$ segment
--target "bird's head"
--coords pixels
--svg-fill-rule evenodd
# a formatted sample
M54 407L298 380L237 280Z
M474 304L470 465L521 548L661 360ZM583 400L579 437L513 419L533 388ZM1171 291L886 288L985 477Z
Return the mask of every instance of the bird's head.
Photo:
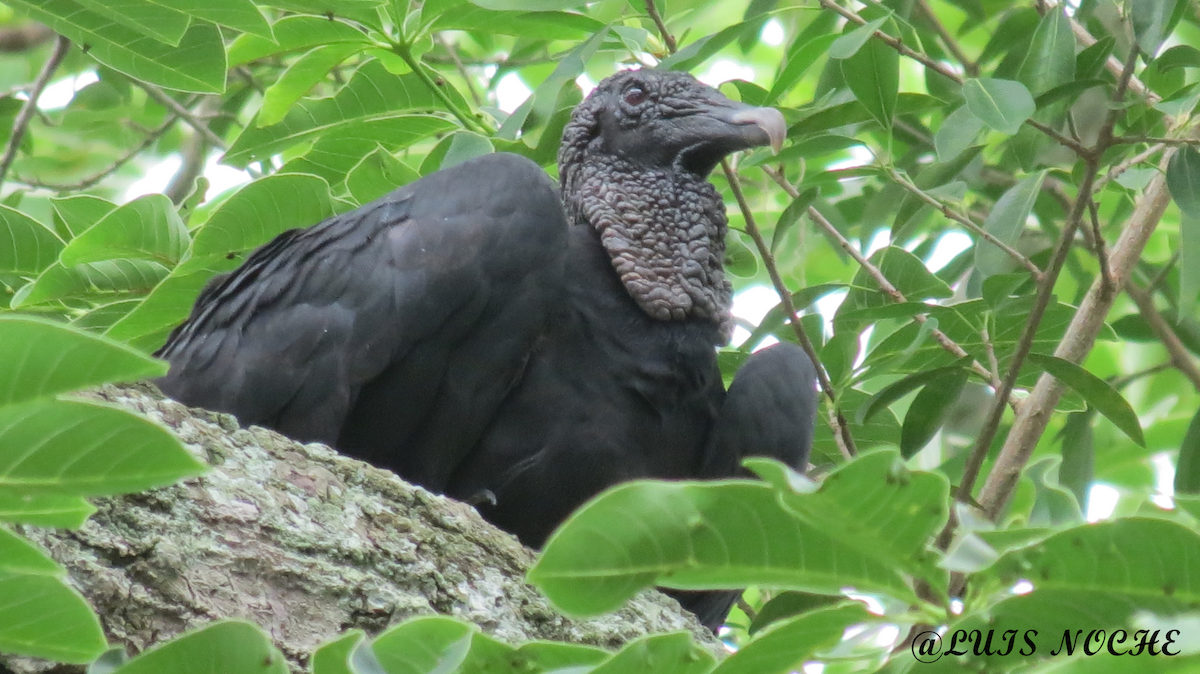
M603 80L577 108L566 128L559 156L560 174L565 174L589 155L608 155L647 168L681 171L705 178L724 157L735 151L770 145L778 152L786 133L786 124L780 112L773 108L756 107L733 101L686 73L645 69L619 72Z
M576 109L565 129L558 157L563 200L570 222L587 225L597 233L630 297L651 317L662 320L699 319L713 324L716 343L725 343L732 331L731 286L723 271L727 219L722 198L706 177L725 156L739 150L768 145L778 149L787 131L784 119L776 109L751 107L731 100L685 73L651 70L624 71L604 79Z

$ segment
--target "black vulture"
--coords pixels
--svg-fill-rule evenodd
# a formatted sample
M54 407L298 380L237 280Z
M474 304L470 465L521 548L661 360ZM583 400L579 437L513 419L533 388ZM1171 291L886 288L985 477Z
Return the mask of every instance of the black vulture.
M706 176L730 152L781 142L786 129L779 111L736 103L684 73L627 70L607 78L577 107L564 131L559 157L561 192L536 163L514 154L491 154L433 173L364 206L306 229L287 231L252 254L241 267L206 286L187 321L173 332L159 355L170 362L169 374L157 382L166 394L187 404L235 414L243 424L261 424L303 441L320 441L439 493L475 503L485 517L536 549L573 509L612 484L639 478L717 478L738 475L742 457L766 454L803 470L810 448L816 411L815 367L801 349L785 342L750 356L726 394L714 348L729 341L731 287L722 270L727 222L723 200ZM709 627L720 626L734 595L704 593L679 595Z

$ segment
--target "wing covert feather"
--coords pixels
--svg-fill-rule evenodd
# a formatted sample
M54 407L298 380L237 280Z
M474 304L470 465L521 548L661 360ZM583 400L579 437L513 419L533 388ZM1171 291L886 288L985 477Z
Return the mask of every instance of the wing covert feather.
M303 230L289 230L255 252L239 269L213 280L200 296L187 322L175 330L158 355L172 362L169 374L158 382L165 393L186 403L235 414L245 424L263 424L299 439L334 442L365 387L388 372L389 397L415 409L431 410L443 387L440 379L463 366L454 364L456 347L472 333L494 335L498 326L480 326L480 321L499 320L517 346L498 350L506 362L491 362L492 375L516 371L541 329L560 282L566 224L555 185L535 163L513 154L492 154L434 173L360 208ZM393 410L389 417L411 435L418 421ZM428 362L404 364L411 353ZM523 318L505 310L519 307Z

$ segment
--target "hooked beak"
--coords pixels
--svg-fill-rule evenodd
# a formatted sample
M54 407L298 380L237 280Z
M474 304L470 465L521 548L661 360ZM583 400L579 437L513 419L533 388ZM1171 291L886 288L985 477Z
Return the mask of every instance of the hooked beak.
M776 152L780 151L787 132L787 126L783 116L777 109L766 107L754 107L730 100L718 94L685 115L673 119L684 146L677 155L677 160L683 168L699 175L707 175L729 153L756 147L769 146Z
M755 129L765 135L767 143L758 143L764 145L769 144L775 154L779 153L786 135L787 127L783 116L776 108L762 107L749 107L733 114L729 121L736 125L748 125L752 127L752 134Z

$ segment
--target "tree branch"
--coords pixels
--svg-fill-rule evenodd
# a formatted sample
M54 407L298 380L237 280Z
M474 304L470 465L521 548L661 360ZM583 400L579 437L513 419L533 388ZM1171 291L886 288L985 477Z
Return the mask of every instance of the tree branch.
M1174 330L1155 306L1151 293L1131 279L1126 284L1124 289L1138 307L1140 313L1155 334L1167 350L1170 357L1170 364L1177 369L1191 381L1196 390L1200 393L1200 369Z
M972 77L977 77L979 73L978 64L969 58L958 43L942 23L926 0L917 0L916 6L932 26L945 46L950 52L962 65L967 74Z
M176 115L172 114L167 121L155 129L151 130L138 145L116 160L106 168L91 176L74 183L64 184L47 183L31 178L20 176L14 176L15 181L34 187L46 189L60 193L81 191L94 186L117 171L154 143L172 127L180 118Z
M8 53L23 52L38 46L55 36L53 30L41 23L28 23L28 24L0 29L0 53Z
M155 85L134 80L154 100L173 112L207 140L212 145L223 150L227 149L227 143L213 132L201 118Z
M1026 257L965 216L954 211L947 205L919 188L893 168L889 167L883 167L893 181L936 209L948 218L957 222L980 237L998 247L1031 273L1036 282L1040 282L1043 276L1042 270Z
M1017 415L994 466L981 492L979 502L991 519L997 519L1008 503L1017 484L1020 474L1049 421L1050 415L1066 387L1053 377L1043 374ZM1165 180L1166 165L1174 151L1169 149L1159 163L1160 173L1147 186L1125 226L1109 257L1109 266L1113 280L1118 288L1125 284L1139 259L1149 238L1170 202ZM1053 355L1080 364L1090 351L1117 294L1111 292L1098 277L1084 298Z
M804 330L790 292L780 274L770 247L764 239L741 189L737 174L730 166L728 160L721 160L724 173L746 222L746 230L754 242L762 259L799 343L813 363L817 372L819 384L823 392L829 399L835 439L844 457L848 459L853 458L857 453L856 445L852 437L847 420L836 406L837 399L835 390L812 344Z
M1096 144L1083 155L1086 167L1078 193L1043 281L1039 284L1035 303L1012 357L1001 391L1003 396L1010 395L1026 358L1031 351L1037 329L1053 296L1054 286L1063 268L1091 197L1099 169L1099 159L1110 145L1116 123L1122 114L1121 105L1136 62L1136 50L1131 50L1112 98L1114 105L1098 135ZM1002 403L993 405L968 458L955 498L968 503L988 450L997 432L1004 413ZM1058 399L1045 406L1034 403L1031 396L1017 410L1017 418L1048 417ZM1025 451L1018 465L997 463L989 475L985 489L995 484L994 476L1015 470L1017 476L1030 455ZM1105 277L1097 280L1097 287L1109 303L1114 295L1112 283ZM948 546L955 525L952 519L939 537L939 544ZM1002 500L1006 503L1016 485L1015 480L1004 488ZM998 514L981 495L980 502L993 518ZM1005 447L1013 438L1016 425L1009 435ZM1029 453L1036 442L1035 437L1028 448Z
M37 109L37 102L49 81L67 54L71 43L66 37L58 36L53 52L44 64L28 94L28 98L21 107L14 121L13 129L3 156L0 160L0 186L4 183L8 172L16 156L29 125Z
M903 43L902 39L894 37L877 29L872 36L886 44L901 54L919 62L929 69L940 74L961 86L965 79L945 65L920 52L912 49ZM1084 158L1089 150L1079 143L1031 117L1024 122ZM831 10L858 25L864 25L868 22L855 12L842 7L834 0L818 0L821 6Z
M536 554L488 523L471 507L404 482L391 473L354 460L315 443L301 444L262 428L240 429L232 416L193 409L164 398L148 385L108 386L87 395L144 415L165 426L213 469L196 479L144 493L96 500L98 512L78 531L25 527L25 532L68 570L72 583L102 616L110 643L138 651L216 619L235 617L254 621L270 634L294 673L309 671L304 665L316 646L348 629L361 628L374 633L412 616L440 613L478 624L489 636L514 644L537 638L613 648L649 633L686 629L710 652L721 648L714 638L672 600L656 592L642 592L617 613L588 620L563 618L524 577ZM0 670L23 674L48 671L27 659L0 657Z
M879 268L868 260L814 207L810 206L807 213L857 263L872 276L882 291L898 303L907 303L907 298L886 277ZM934 328L930 333L946 351L958 358L963 358L971 355L941 330ZM767 166L762 166L763 171L785 190L793 199L799 196L798 191L778 172ZM992 373L984 365L973 359L971 363L971 369L996 388L1000 382L993 380ZM925 324L928 320L928 314L919 313L912 316L918 323ZM1015 407L1019 402L1013 397L1008 401Z
M649 15L657 28L669 52L673 54L677 51L677 44L675 39L666 26L655 4L655 0L645 0L645 4Z

